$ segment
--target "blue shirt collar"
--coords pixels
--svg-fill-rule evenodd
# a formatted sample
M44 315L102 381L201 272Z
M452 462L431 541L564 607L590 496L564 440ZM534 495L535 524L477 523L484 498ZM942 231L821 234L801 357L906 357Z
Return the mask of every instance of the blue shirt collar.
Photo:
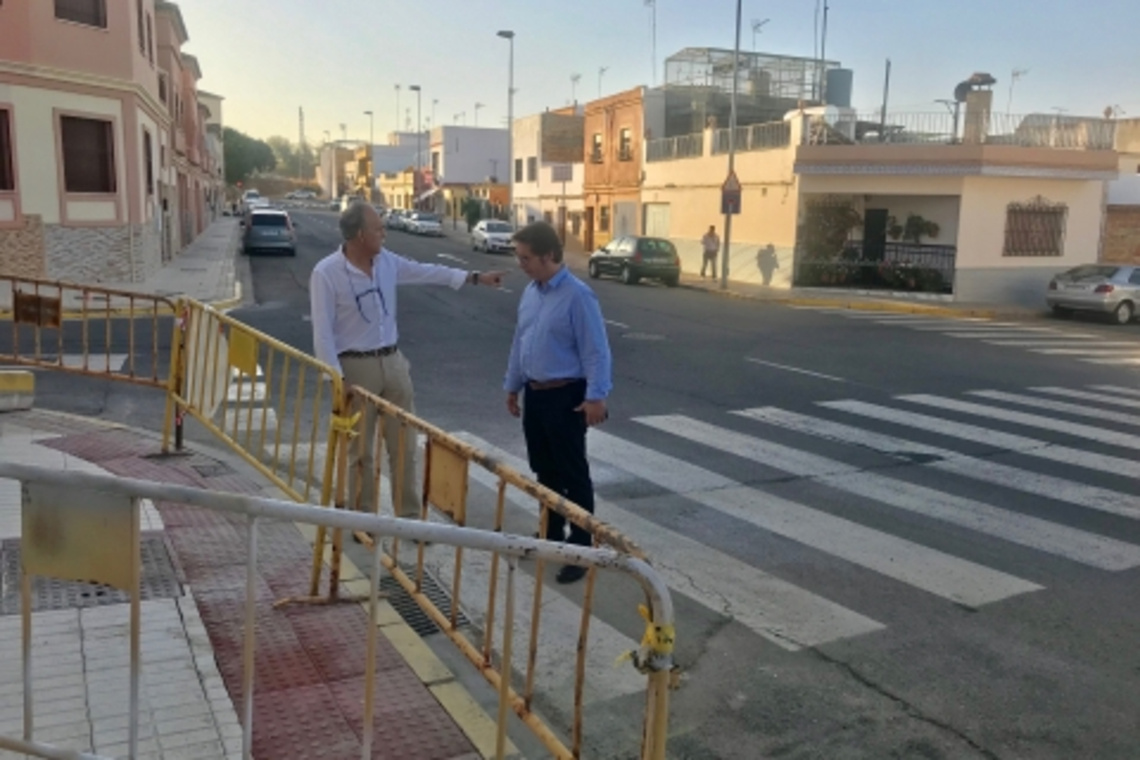
M568 268L563 264L557 273L548 280L544 285L536 282L536 288L541 292L548 292L557 288L569 275Z

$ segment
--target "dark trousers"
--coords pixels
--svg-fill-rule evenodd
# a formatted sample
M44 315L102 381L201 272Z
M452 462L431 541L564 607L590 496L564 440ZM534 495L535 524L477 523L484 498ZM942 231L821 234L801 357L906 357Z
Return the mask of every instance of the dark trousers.
M592 514L594 510L594 493L586 452L586 425L584 412L574 410L584 401L586 384L582 379L557 388L542 390L525 389L523 411L523 427L528 451L529 463L541 484ZM566 519L561 515L550 509L545 536L547 540L564 541ZM571 523L569 542L589 547L592 543L590 533Z
M703 258L700 274L701 278L705 277L706 268L711 268L711 275L714 280L717 276L716 272L717 264L717 252L710 253L705 251Z

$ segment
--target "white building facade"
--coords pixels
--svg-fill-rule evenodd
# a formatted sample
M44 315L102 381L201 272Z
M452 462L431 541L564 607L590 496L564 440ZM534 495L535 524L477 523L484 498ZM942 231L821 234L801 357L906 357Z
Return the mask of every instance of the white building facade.
M518 226L541 220L553 225L560 233L568 250L582 250L584 154L583 127L585 118L573 108L516 118L512 126L512 156L510 178L512 189L513 223Z

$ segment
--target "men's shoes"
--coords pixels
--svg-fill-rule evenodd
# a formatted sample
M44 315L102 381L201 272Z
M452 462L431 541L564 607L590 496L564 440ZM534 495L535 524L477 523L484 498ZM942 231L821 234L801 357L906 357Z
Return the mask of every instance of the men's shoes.
M570 584L576 582L584 577L588 573L586 568L574 565L564 565L556 576L556 582L560 584Z

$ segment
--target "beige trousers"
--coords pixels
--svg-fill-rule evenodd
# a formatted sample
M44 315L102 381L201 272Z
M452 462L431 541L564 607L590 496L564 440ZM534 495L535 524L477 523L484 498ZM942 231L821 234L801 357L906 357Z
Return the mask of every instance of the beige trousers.
M386 356L372 357L341 357L341 362L347 386L357 385L409 412L414 414L414 396L410 373L410 363L399 350ZM388 474L396 516L417 519L421 516L420 488L417 478L416 451L416 431L408 427L404 437L404 459L400 502L396 501L396 480L393 475L399 468L400 425L392 418L384 418L383 445L388 455ZM355 509L372 513L376 508L375 454L373 444L375 438L376 412L369 404L363 417L362 438L355 438L349 442L349 491L347 503ZM357 472L363 472L359 502L355 501Z

